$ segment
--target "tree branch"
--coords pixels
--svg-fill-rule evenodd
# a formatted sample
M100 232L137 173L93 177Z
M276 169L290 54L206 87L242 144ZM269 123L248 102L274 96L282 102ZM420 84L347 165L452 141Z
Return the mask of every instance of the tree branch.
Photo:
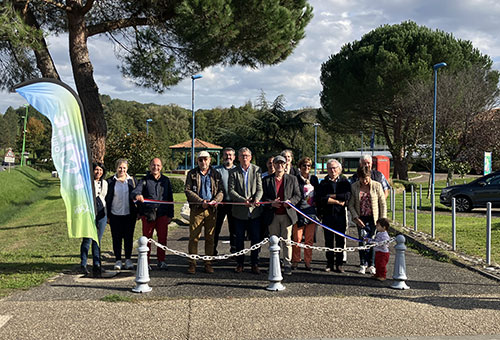
M44 2L48 4L53 5L65 11L72 11L72 8L61 3L57 2L53 0L42 0L42 2Z
M82 13L84 14L88 13L91 9L94 3L94 0L87 0L86 4L84 5L82 9Z
M128 19L123 19L111 21L104 22L96 25L90 26L87 27L88 32L88 36L91 36L109 32L120 29L125 28L139 26L144 26L152 24L153 20L149 18L126 18Z

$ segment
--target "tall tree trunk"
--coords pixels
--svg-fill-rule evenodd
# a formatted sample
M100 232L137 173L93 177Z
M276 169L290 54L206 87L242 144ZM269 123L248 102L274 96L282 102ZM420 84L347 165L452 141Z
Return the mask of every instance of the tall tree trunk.
M394 169L393 176L394 179L407 180L408 180L408 162L406 158L401 155L401 153L396 152L392 152L393 158Z
M80 1L67 2L71 4L72 10L68 11L69 45L70 56L76 87L84 108L86 123L88 131L92 156L93 161L103 162L105 151L105 144L107 129L102 105L100 101L98 89L93 77L93 67L90 60L87 44L87 28L84 19L85 14L81 9Z
M54 62L48 49L47 44L45 38L41 38L41 48L32 50L35 54L37 66L41 73L43 77L50 78L54 78L60 80L60 77L55 66ZM28 9L25 14L25 22L29 25L38 29L41 29L35 17L30 9Z

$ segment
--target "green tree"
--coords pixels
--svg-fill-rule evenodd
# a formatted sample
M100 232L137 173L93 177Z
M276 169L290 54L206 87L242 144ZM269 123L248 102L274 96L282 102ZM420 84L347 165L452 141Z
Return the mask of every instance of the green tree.
M38 159L42 157L50 157L50 128L47 132L47 129L43 122L35 117L29 117L28 119L26 133L26 143L25 147L26 151L30 153L30 158L36 161Z
M158 157L158 144L154 137L143 132L137 132L133 133L119 135L117 134L109 136L106 155L104 160L106 168L113 172L115 171L115 162L122 157L129 161L129 173L134 175L139 174L144 174L148 169L150 161L155 157Z
M333 55L322 65L321 80L323 87L321 94L321 105L331 117L331 123L339 131L348 131L352 132L363 131L367 133L375 128L378 134L383 134L393 157L395 178L406 179L410 154L408 146L415 142L410 135L417 124L414 114L400 110L397 101L407 95L409 83L419 80L430 81L433 75L432 65L445 61L448 65L447 69L441 70L439 74L452 73L475 66L485 71L489 77L499 79L496 71L491 70L492 60L473 47L471 42L457 39L450 34L439 30L433 30L409 21L394 25L384 25L363 36L361 40L344 45L339 53ZM430 128L432 122L426 121L426 129Z
M84 107L93 156L97 160L103 160L105 152L106 127L103 108L95 81L87 43L92 36L107 35L117 45L118 55L122 62L121 71L138 85L148 87L160 92L178 83L181 79L214 64L256 66L277 64L287 58L304 36L304 29L312 17L312 9L306 0L289 1L269 0L218 0L210 1L188 0L160 0L156 1L138 0L68 0L64 1L42 0L6 0L0 14L0 54L9 56L7 67L0 68L1 79L0 86L7 88L20 81L39 75L54 78L59 77L43 35L67 32L69 40L69 52L75 84ZM22 28L22 40L15 35Z
M494 131L499 128L500 115L498 110L490 110L496 105L499 92L497 87L498 75L476 66L454 72L440 74L438 83L436 144L437 148L437 168L448 172L448 180L452 180L453 173L466 174L473 168L479 172L482 168L483 151L497 150L498 140ZM419 145L421 154L428 156L426 160L429 168L431 167L431 139L430 130L426 121L432 120L433 104L433 82L418 81L409 85L408 94L398 102L397 107L413 117L416 122L413 132L413 139L415 143L412 150L417 150Z
M1 119L1 124L0 143L0 148L11 148L15 151L17 137L20 131L18 123L19 121L19 117L16 111L11 107L9 107L4 114Z

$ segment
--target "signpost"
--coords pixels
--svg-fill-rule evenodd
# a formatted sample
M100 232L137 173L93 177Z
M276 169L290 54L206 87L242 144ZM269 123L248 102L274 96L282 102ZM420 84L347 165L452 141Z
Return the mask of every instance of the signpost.
M9 173L10 171L11 162L13 165L15 162L15 155L11 148L10 147L7 151L7 152L4 157L4 162L9 164Z

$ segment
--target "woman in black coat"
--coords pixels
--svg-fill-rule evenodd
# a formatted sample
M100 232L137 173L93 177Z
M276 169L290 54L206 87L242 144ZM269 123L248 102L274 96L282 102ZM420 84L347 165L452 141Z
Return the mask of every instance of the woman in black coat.
M118 159L116 163L116 175L108 179L108 190L106 198L106 204L108 212L108 219L111 229L113 247L116 263L113 269L120 270L124 267L126 269L133 269L133 264L131 258L133 243L133 239L137 213L135 205L130 198L130 194L136 185L136 180L127 173L128 169L128 161L125 159ZM125 252L125 264L122 263L122 241Z

